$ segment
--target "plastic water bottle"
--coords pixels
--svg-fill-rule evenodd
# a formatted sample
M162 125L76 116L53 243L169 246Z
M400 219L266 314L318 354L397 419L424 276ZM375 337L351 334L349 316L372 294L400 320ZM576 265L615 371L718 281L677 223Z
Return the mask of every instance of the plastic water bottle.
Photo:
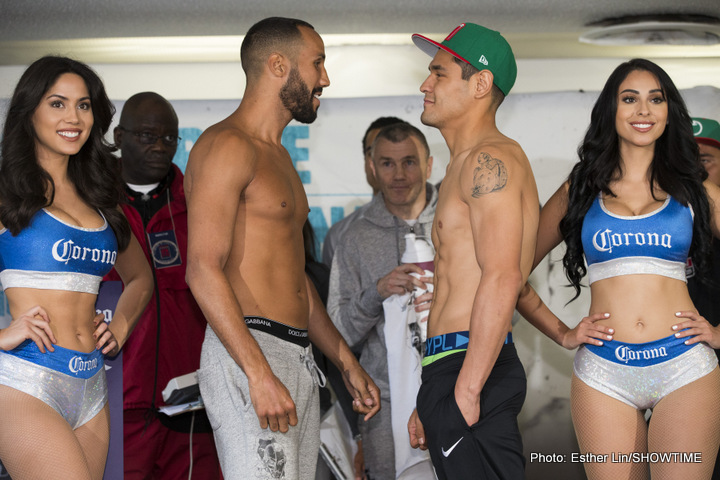
M414 233L409 233L405 235L405 250L401 258L401 262L405 264L415 264L424 270L425 274L410 273L417 278L434 276L434 257L435 253L433 247L426 240L421 237L417 237ZM417 314L417 322L420 329L422 343L426 340L427 332L427 317L430 312L426 310ZM414 289L414 296L417 297L429 291L433 292L433 284L427 283L427 289L422 289L416 286Z

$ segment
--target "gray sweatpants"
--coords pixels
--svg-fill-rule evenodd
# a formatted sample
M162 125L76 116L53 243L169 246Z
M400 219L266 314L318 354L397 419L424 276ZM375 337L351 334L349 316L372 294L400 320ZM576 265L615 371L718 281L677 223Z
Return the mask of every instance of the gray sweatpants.
M269 428L261 429L257 415L251 403L247 378L242 370L230 356L212 329L208 325L203 344L198 378L201 393L213 431L223 475L226 480L269 479L304 480L314 478L320 440L319 435L319 401L316 368L310 347L304 348L261 331L249 330L259 344L273 372L289 391L296 406L298 425L289 427L288 433L272 432Z

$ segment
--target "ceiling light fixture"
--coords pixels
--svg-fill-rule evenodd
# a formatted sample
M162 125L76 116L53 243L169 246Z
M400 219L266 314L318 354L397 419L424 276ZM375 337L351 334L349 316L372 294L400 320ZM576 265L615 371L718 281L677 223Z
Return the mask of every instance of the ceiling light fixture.
M588 27L597 27L579 36L579 42L607 46L651 45L715 45L720 43L720 19L703 15L653 15L651 16L630 16L607 19L587 24Z

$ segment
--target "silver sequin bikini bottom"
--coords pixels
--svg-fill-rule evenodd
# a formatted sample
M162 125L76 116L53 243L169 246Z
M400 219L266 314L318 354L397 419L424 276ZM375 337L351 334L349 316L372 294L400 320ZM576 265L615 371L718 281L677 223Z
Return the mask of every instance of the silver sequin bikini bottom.
M54 409L75 429L89 421L102 410L108 399L107 388L103 357L99 351L85 353L54 346L55 352L41 353L34 342L27 341L10 351L0 351L0 385L4 385L36 397Z
M647 343L635 344L613 341L604 342L604 346L584 345L580 347L574 359L574 374L587 385L633 407L641 410L652 408L666 395L710 373L719 364L714 350L704 343L699 343L689 346L683 345L687 338L677 339L673 336Z

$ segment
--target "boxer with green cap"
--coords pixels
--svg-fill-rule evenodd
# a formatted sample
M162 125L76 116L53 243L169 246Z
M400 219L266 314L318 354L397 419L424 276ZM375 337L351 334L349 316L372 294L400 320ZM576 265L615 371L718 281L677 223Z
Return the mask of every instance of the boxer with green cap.
M506 97L516 81L517 69L515 58L511 46L499 32L487 28L473 23L462 23L457 27L440 43L419 34L415 34L411 37L415 45L431 57L435 55L438 49L442 49L457 58L473 66L478 70L488 70L493 73L494 83Z
M440 43L418 34L412 36L414 43L431 57L428 76L419 89L424 95L422 122L439 130L448 145L450 158L438 197L432 232L435 249L435 294L428 319L426 348L422 364L422 384L417 396L416 410L407 423L411 446L428 450L438 479L465 480L482 478L523 479L525 460L517 419L526 395L526 378L512 339L512 319L519 293L527 281L534 259L539 216L538 194L531 166L520 145L500 132L496 124L496 112L516 80L517 68L511 47L498 32L472 23L462 23Z

